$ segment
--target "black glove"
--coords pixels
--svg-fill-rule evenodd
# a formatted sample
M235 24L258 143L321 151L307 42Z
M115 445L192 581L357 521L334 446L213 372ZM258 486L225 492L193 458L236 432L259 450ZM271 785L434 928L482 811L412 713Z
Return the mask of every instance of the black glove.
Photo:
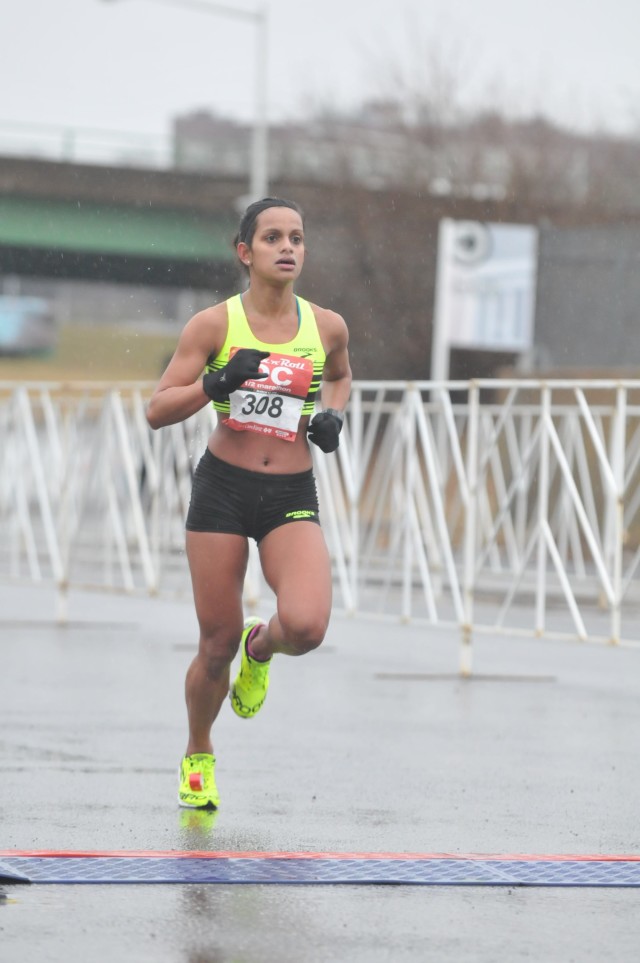
M268 374L259 371L259 362L271 353L254 349L239 349L224 367L217 371L207 373L203 376L202 383L205 393L215 402L229 401L229 395L236 390L248 379L257 380L267 378Z
M335 409L326 409L313 417L308 427L308 439L318 446L323 452L328 453L335 451L339 444L339 435L342 429L344 415Z

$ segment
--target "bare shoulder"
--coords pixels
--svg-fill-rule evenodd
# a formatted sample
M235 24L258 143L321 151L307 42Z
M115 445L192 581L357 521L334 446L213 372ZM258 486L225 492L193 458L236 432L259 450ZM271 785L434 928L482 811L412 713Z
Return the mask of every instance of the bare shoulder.
M348 343L348 329L344 318L338 313L330 309L324 308L315 304L311 304L316 320L321 339L327 352L346 347Z
M202 371L210 355L219 353L226 337L228 323L226 306L224 302L200 311L193 315L183 328L175 351L159 383L161 389L170 386L189 384L193 382Z
M227 309L225 301L200 311L193 315L184 327L182 337L188 341L198 344L204 343L209 345L209 351L221 348L226 336L228 321Z

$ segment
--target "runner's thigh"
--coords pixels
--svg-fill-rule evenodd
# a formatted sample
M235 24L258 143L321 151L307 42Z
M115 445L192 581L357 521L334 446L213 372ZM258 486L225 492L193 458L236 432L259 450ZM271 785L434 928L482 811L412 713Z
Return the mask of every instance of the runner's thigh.
M331 607L332 591L331 563L321 527L317 524L304 521L296 521L276 528L263 538L259 545L260 558L265 578L278 599L278 612L294 620L298 618L328 620Z
M202 632L207 634L221 629L239 637L242 629L243 616L242 605L243 587L248 558L248 543L244 536L232 534L186 531L186 549L191 574L196 612Z

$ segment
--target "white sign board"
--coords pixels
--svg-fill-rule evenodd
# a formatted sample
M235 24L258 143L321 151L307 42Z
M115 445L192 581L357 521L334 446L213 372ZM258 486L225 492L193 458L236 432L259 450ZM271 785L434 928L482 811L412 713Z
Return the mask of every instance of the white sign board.
M443 219L439 226L435 309L434 313L431 376L432 380L447 380L449 373L449 354L451 347L511 352L524 352L532 346L537 264L537 229L527 225L490 224Z

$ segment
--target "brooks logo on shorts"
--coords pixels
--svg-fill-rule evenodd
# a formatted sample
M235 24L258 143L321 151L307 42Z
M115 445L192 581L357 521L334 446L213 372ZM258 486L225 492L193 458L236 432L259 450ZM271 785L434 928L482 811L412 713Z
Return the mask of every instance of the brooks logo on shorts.
M299 510L295 511L286 513L285 518L301 519L310 518L315 518L317 512L310 510Z

